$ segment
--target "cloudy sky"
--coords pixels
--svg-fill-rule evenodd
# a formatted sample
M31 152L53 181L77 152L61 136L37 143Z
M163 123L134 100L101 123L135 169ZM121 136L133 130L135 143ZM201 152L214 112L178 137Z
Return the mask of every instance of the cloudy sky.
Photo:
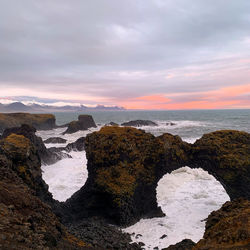
M183 109L206 108L250 108L250 0L99 0L21 0L0 0L0 102L11 100L32 100L42 102L70 102L86 104L94 104L117 105L135 109Z

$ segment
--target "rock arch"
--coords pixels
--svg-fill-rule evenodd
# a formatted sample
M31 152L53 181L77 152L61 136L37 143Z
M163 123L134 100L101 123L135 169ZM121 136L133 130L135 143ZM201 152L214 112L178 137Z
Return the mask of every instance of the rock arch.
M67 211L76 219L92 216L101 216L113 223L125 226L132 224L144 217L163 216L161 209L157 206L156 195L156 187L158 182L163 175L181 167L187 165L193 168L201 167L214 176L217 180L221 182L231 199L239 197L250 198L250 189L249 185L250 175L250 134L244 132L234 131L218 131L205 135L193 145L182 141L180 137L167 134L157 137L138 129L127 127L104 127L98 132L94 132L86 137L86 151L88 162L88 170L89 176L86 184L65 203Z

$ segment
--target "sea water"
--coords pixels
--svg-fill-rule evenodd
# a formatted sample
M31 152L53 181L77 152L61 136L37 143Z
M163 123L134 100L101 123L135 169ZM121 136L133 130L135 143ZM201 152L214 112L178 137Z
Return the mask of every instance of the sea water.
M200 168L196 169L191 169L187 166L182 166L184 167L174 171L170 174L167 174L159 181L157 189L157 200L166 216L161 218L143 219L134 225L123 230L132 234L132 239L137 242L145 242L145 249L152 249L157 246L161 249L171 244L175 244L183 239L188 238L196 242L203 237L205 226L205 220L212 211L220 208L223 203L230 199L221 184L215 180L215 178ZM250 132L250 110L204 110L202 111L121 111L89 112L93 117L98 127L85 131L80 131L76 133L63 135L65 128L60 128L48 131L39 131L36 133L44 139L51 137L58 136L67 140L66 144L46 144L47 147L58 146L63 146L78 139L94 131L98 131L102 126L112 121L120 124L120 123L138 119L151 120L157 123L158 127L139 127L157 136L166 133L178 135L184 140L190 143L194 143L198 139L205 133L223 129L233 129ZM43 173L43 177L49 186L49 190L57 200L64 201L83 186L88 176L87 169L87 161L85 152L70 152L72 158L63 159L52 165L48 166L42 166ZM76 119L79 113L55 113L58 126ZM175 124L169 126L169 121Z

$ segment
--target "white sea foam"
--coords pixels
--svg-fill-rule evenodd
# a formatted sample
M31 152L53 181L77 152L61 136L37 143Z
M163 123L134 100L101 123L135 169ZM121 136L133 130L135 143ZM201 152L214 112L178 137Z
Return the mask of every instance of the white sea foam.
M129 233L135 233L132 240L139 242L141 241L145 243L145 249L152 249L157 246L160 249L176 243L186 238L191 239L196 242L203 237L205 225L205 221L203 221L212 211L218 209L226 201L230 199L220 183L216 181L214 177L210 175L202 169L191 169L188 167L183 167L166 175L159 181L157 191L157 200L166 216L162 218L143 219L134 225L123 230ZM160 239L164 234L168 236L163 239ZM137 233L143 236L136 238Z
M63 159L52 165L43 165L42 168L43 174L43 178L49 186L49 191L53 194L53 198L60 201L64 201L69 198L72 194L78 190L84 185L86 181L88 176L87 167L87 161L86 157L85 152L77 152L73 151L69 154L74 158L67 158Z

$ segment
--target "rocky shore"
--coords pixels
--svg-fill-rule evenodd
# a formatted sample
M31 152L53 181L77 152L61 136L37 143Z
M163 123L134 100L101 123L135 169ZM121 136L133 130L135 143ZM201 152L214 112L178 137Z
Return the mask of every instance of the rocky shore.
M180 137L167 134L157 137L138 129L129 127L107 126L68 146L68 150L81 150L85 149L88 161L88 178L85 185L63 204L54 200L48 190L47 184L43 181L41 173L41 160L54 158L53 153L46 148L41 138L35 135L35 128L25 125L5 130L0 141L0 249L6 249L10 246L14 249L140 249L144 244L131 244L130 236L121 232L118 226L125 226L130 225L142 218L148 218L164 215L156 202L156 185L163 175L186 165L192 168L202 167L216 178L224 187L232 201L227 203L218 211L211 213L207 220L204 238L195 245L189 241L184 241L165 249L249 249L250 239L250 226L249 222L250 214L250 134L244 132L229 130L213 132L205 135L193 145L183 142Z

